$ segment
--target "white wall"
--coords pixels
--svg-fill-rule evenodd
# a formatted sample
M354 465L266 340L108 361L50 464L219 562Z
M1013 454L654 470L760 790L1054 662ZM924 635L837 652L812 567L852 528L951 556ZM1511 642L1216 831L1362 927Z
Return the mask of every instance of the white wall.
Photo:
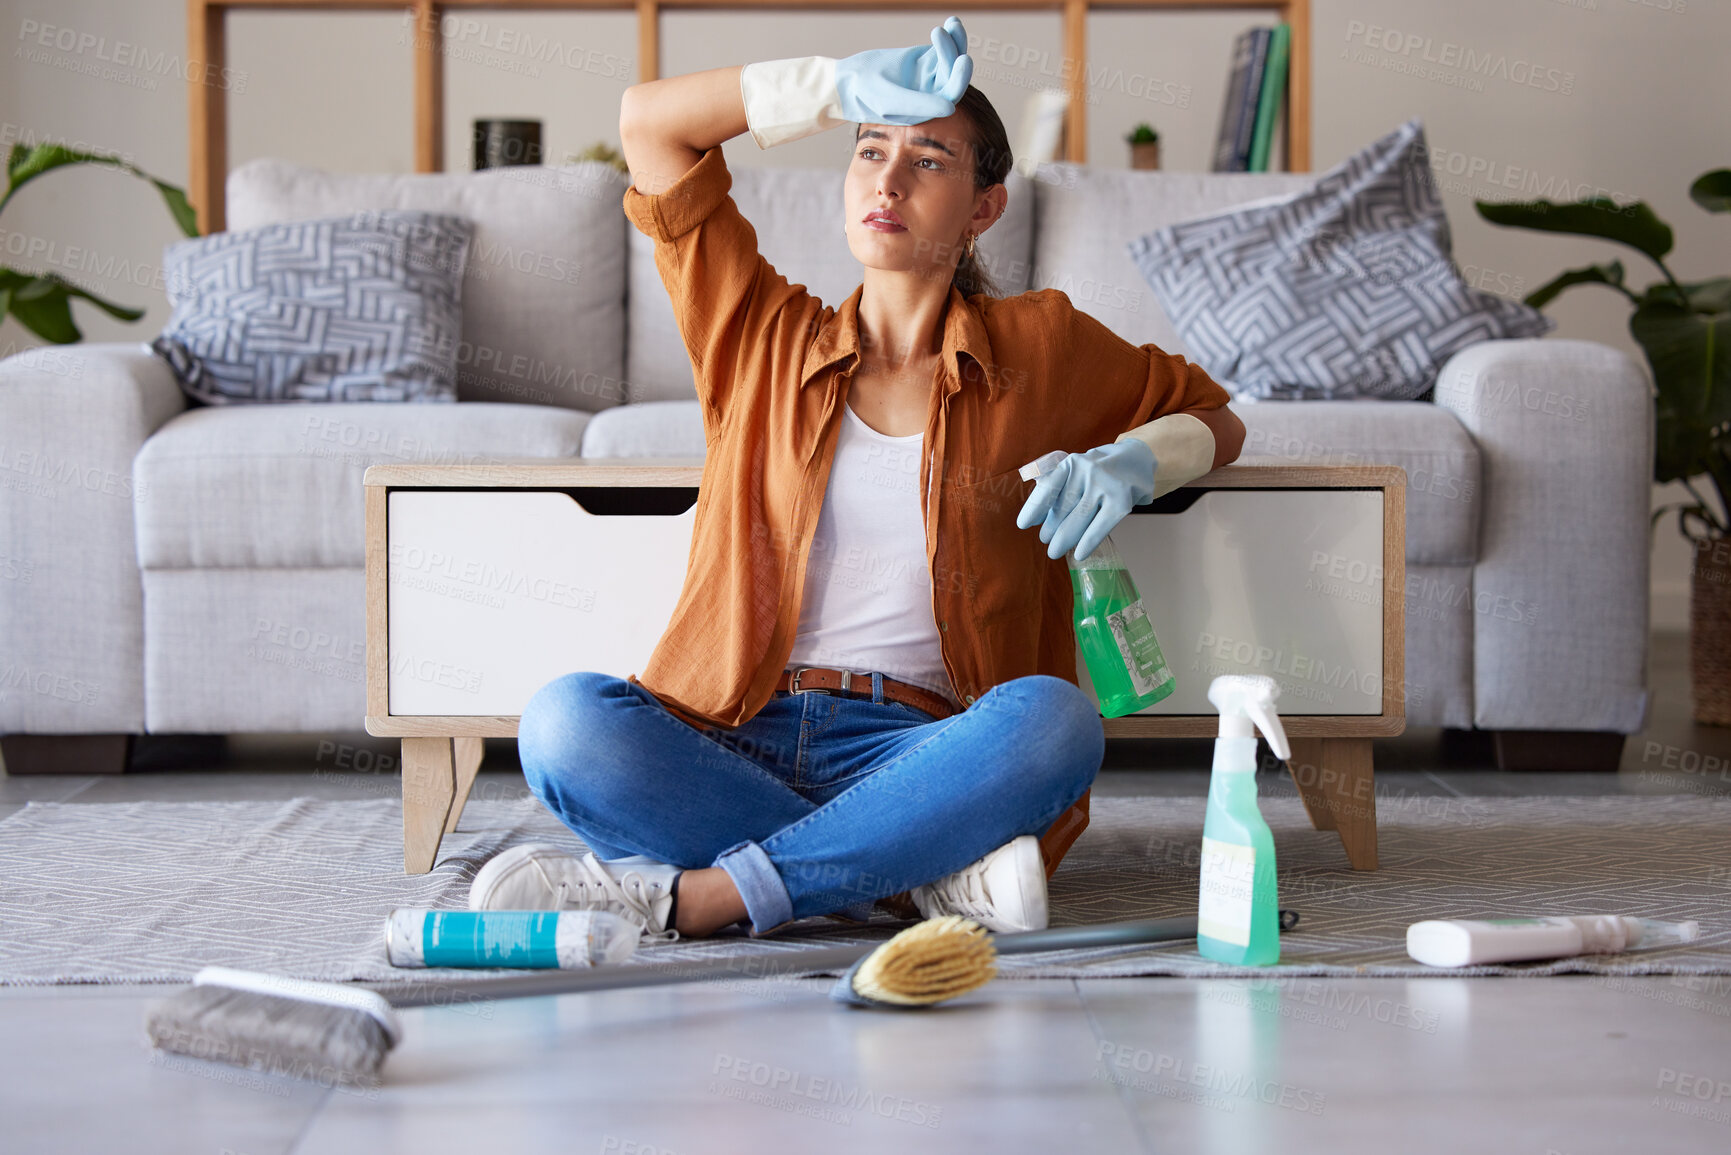
M1458 261L1483 287L1518 297L1563 268L1620 255L1637 285L1650 276L1643 258L1611 245L1493 228L1476 217L1471 200L1594 193L1648 201L1677 231L1673 269L1684 279L1731 271L1731 220L1702 213L1686 197L1687 183L1704 170L1731 164L1731 72L1719 64L1731 36L1728 0L1314 0L1314 168L1327 167L1412 115L1423 117L1444 189ZM0 33L10 44L0 76L0 146L51 139L124 154L151 173L184 184L188 167L182 0L0 0ZM407 18L388 12L313 14L261 11L230 15L230 163L270 154L341 171L411 171L409 37ZM602 140L616 146L618 93L638 75L634 13L453 12L447 62L447 168L469 168L468 126L475 116L538 116L553 160ZM1124 134L1142 120L1161 131L1166 168L1203 169L1218 116L1230 39L1268 14L1251 9L1196 13L1106 13L1090 19L1089 163L1127 168ZM112 171L55 172L26 188L0 217L0 263L35 270L54 268L102 295L149 311L130 326L80 305L74 312L88 340L148 340L168 318L159 267L162 246L178 237L152 187ZM949 11L935 8L886 14L678 12L663 19L663 67L667 75L759 59L921 43ZM1057 12L964 14L976 59L975 85L994 100L1013 134L1028 89L1061 81ZM1620 296L1582 287L1551 307L1560 336L1602 340L1636 354ZM1686 626L1689 550L1670 522L1654 533L1654 624ZM730 165L844 165L847 143L828 134L764 152L744 136L725 146ZM38 342L11 319L0 324L0 357ZM1455 62L1470 52L1491 74L1471 73ZM1681 487L1655 487L1655 502L1676 500ZM68 50L36 43L46 25Z

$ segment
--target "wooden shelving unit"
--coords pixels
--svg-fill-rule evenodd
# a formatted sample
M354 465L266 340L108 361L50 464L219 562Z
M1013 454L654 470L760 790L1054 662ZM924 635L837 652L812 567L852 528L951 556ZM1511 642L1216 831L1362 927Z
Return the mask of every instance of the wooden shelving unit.
M702 9L741 11L875 11L934 8L929 0L513 0L187 0L188 57L204 67L200 75L219 76L226 63L226 16L230 10L414 11L416 35L412 37L415 172L443 171L444 97L440 30L444 13L460 10L560 11L567 10L637 10L639 83L660 78L660 18L664 11ZM1286 127L1288 165L1292 171L1307 171L1310 165L1311 73L1310 0L1013 0L950 0L936 7L959 14L977 11L1062 11L1062 54L1075 62L1067 82L1071 96L1065 124L1066 161L1086 162L1086 18L1091 11L1243 9L1272 12L1291 26ZM217 83L189 83L189 173L187 193L198 214L202 233L225 229L225 183L228 170L226 93Z

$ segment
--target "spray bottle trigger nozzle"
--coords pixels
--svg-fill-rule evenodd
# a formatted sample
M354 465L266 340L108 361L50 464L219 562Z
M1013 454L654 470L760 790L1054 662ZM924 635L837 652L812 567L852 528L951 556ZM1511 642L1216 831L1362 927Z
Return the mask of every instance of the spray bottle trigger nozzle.
M1265 675L1229 675L1217 675L1210 684L1207 694L1209 701L1220 710L1220 736L1250 737L1259 727L1277 757L1284 761L1291 759L1290 747L1273 704L1280 692L1278 682Z
M1267 709L1265 703L1255 700L1246 703L1245 708L1252 720L1262 731L1275 755L1283 761L1288 761L1291 757L1291 750L1278 715Z

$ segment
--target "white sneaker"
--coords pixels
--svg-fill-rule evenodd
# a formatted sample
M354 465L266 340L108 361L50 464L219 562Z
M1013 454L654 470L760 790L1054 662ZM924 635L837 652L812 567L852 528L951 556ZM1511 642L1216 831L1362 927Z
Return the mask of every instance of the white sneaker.
M472 884L469 896L470 910L605 910L640 924L647 938L657 941L674 941L680 935L666 924L672 905L672 883L682 869L641 856L612 862L601 861L592 851L578 858L551 844L522 844L503 851L483 865Z
M1047 928L1048 912L1045 868L1036 835L1022 835L963 869L909 892L920 913L927 918L953 914L968 917L995 932L1020 932Z

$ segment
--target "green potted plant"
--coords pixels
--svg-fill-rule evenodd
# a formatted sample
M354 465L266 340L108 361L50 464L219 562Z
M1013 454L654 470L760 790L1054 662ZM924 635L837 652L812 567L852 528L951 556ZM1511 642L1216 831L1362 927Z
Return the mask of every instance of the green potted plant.
M1131 169L1136 170L1157 170L1159 166L1159 134L1148 123L1139 123L1126 139L1131 149Z
M0 265L0 321L9 313L28 329L51 343L72 343L83 339L71 315L71 299L85 299L120 320L135 321L144 316L144 310L122 306L102 299L54 273L35 274ZM120 168L157 186L177 224L188 237L199 236L196 214L187 201L183 190L153 177L115 155L80 151L45 142L32 147L19 143L13 146L7 164L8 187L0 200L1 211L23 185L49 171L69 165L88 163Z
M1527 304L1541 308L1571 286L1598 283L1624 295L1633 307L1629 330L1646 355L1657 388L1655 477L1656 482L1681 482L1693 500L1663 506L1654 513L1652 524L1674 509L1679 529L1695 548L1691 577L1691 662L1695 721L1712 725L1731 725L1731 276L1682 283L1663 262L1673 243L1673 232L1643 201L1619 206L1607 197L1595 197L1561 205L1542 200L1527 202L1475 202L1480 215L1494 224L1600 238L1626 245L1648 257L1664 276L1637 293L1626 285L1620 260L1566 271L1524 298ZM1731 212L1731 168L1705 172L1690 187L1690 198L1709 213ZM1704 477L1717 497L1717 508L1695 483Z

